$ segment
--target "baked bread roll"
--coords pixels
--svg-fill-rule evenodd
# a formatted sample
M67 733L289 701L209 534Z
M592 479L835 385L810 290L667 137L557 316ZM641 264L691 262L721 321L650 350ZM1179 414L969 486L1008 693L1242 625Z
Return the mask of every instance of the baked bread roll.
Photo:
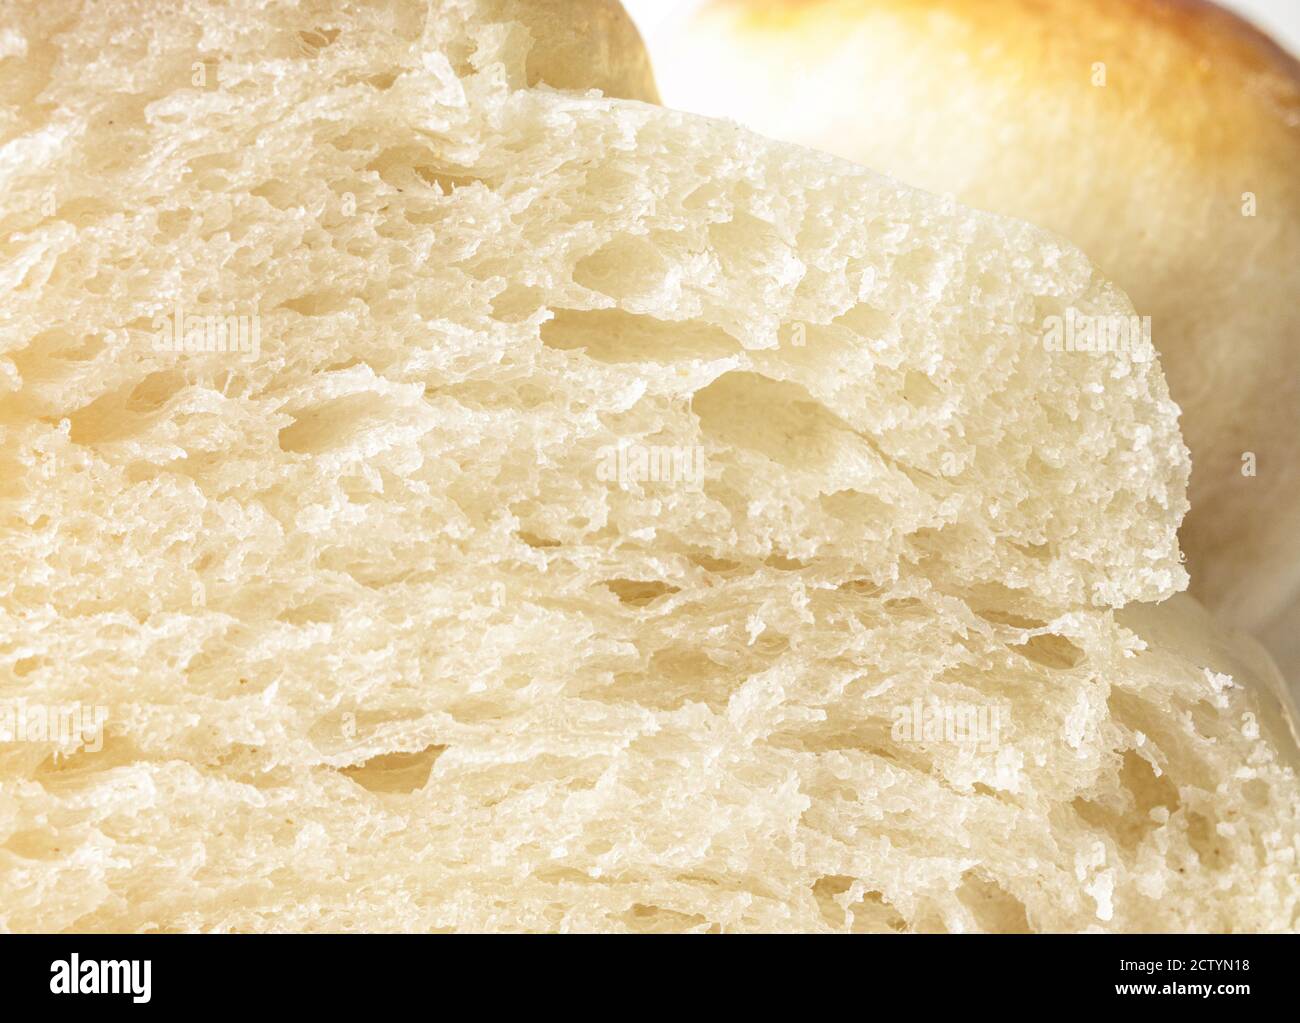
M1288 930L1296 925L1299 791L1288 711L1264 657L1224 635L1182 596L1185 581L1176 540L1189 463L1158 361L1049 351L1039 333L1044 315L1131 316L1131 304L1069 243L1027 224L965 209L848 163L700 118L540 79L524 7L476 2L243 6L194 0L145 7L2 4L4 34L0 449L0 694L14 740L0 745L0 927L18 931L322 930ZM92 716L74 735L53 731L67 707Z
M531 36L525 67L525 80L529 86L543 84L559 89L597 89L609 97L655 102L659 99L648 54L638 31L619 0L493 0L482 5L492 16L511 19L526 28Z
M1180 533L1195 593L1228 621L1262 634L1300 687L1300 302L1300 66L1269 39L1239 18L1209 3L1097 0L706 0L697 17L659 40L653 58L667 104L733 119L772 137L827 150L970 205L1030 220L1071 238L1147 314L1192 455L1191 510Z

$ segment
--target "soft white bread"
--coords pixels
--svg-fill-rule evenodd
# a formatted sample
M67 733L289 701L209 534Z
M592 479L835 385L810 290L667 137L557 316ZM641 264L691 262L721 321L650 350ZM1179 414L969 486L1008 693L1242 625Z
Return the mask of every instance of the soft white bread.
M1195 594L1229 620L1265 636L1300 686L1300 446L1300 88L1300 66L1259 31L1210 3L1166 0L710 0L694 19L656 41L652 54L665 103L734 119L767 135L824 149L977 207L1027 219L1070 237L1148 314L1193 460L1190 512L1180 534Z
M830 157L645 104L555 90L529 72L532 35L507 6L448 3L86 4L75 10L4 2L0 345L0 697L36 706L105 706L103 745L0 744L0 925L13 930L485 929L1290 930L1298 920L1295 744L1266 662L1219 634L1192 604L1112 610L1183 586L1175 535L1189 466L1158 362L1047 350L1040 326L1058 310L1123 317L1133 310L1072 246L1036 228L958 207ZM175 309L260 319L259 351L159 351L158 323ZM193 85L193 61L216 75Z

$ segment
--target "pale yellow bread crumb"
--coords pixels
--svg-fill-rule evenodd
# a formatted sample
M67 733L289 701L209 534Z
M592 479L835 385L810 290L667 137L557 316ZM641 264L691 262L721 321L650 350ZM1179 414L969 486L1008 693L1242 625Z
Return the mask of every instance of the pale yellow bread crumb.
M827 150L961 202L1039 223L1075 241L1147 314L1193 458L1189 514L1180 534L1195 594L1227 620L1263 636L1300 692L1300 462L1300 107L1300 64L1264 34L1219 6L1190 0L706 0L695 17L656 39L652 55L667 104L735 120L766 135Z
M0 151L0 699L107 709L103 747L62 754L48 741L0 745L0 926L12 930L1290 930L1297 921L1297 789L1292 741L1268 669L1182 598L1143 611L1131 602L1168 598L1185 584L1175 537L1189 465L1158 363L1048 351L1041 321L1062 308L1122 317L1133 308L1074 247L1034 227L970 211L842 162L714 122L535 78L532 32L486 4L157 4L128 20L121 4L0 5L19 64L3 63ZM155 351L158 323L176 309L260 318L254 353ZM700 472L659 480L605 478L609 452L686 451ZM998 723L975 738L899 728L912 707ZM195 59L215 76L193 85Z

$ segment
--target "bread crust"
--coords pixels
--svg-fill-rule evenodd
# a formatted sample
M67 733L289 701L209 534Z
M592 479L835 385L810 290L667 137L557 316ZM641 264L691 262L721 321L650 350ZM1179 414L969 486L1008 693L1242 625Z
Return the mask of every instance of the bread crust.
M1252 23L1206 0L923 0L719 0L704 10L731 17L738 32L783 35L792 47L833 46L846 40L845 29L867 14L887 13L901 22L930 32L939 21L947 22L943 42L961 44L965 56L987 71L1004 74L1013 70L1028 87L1072 90L1090 85L1078 72L1095 61L1142 74L1115 78L1097 97L1123 115L1138 109L1151 116L1153 124L1196 159L1219 160L1232 155L1246 155L1260 147L1259 130L1271 124L1300 147L1300 62ZM1223 118L1214 131L1206 130L1215 118Z

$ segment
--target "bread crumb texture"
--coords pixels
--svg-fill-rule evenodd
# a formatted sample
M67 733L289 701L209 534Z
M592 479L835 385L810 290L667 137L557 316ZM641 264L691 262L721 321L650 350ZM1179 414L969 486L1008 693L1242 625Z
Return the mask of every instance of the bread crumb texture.
M766 136L825 150L976 208L1024 219L1071 239L1147 316L1195 467L1189 487L1190 511L1179 530L1193 592L1226 622L1263 638L1300 696L1300 355L1300 75L1300 65L1240 17L1203 0L1005 0L704 0L695 16L654 37L656 69L668 105L735 119Z
M1243 659L1187 597L1125 613L1184 587L1176 539L1189 465L1158 363L1046 350L1040 335L1045 316L1129 316L1129 302L1058 237L906 188L854 166L709 121L539 77L536 38L513 2L16 3L0 5L0 706L0 919L7 930L662 930L741 931L1292 930L1298 920L1295 750L1267 663ZM102 731L73 742L13 734L24 709L104 708ZM238 320L239 346L190 345L191 316ZM163 351L178 320L188 346Z

